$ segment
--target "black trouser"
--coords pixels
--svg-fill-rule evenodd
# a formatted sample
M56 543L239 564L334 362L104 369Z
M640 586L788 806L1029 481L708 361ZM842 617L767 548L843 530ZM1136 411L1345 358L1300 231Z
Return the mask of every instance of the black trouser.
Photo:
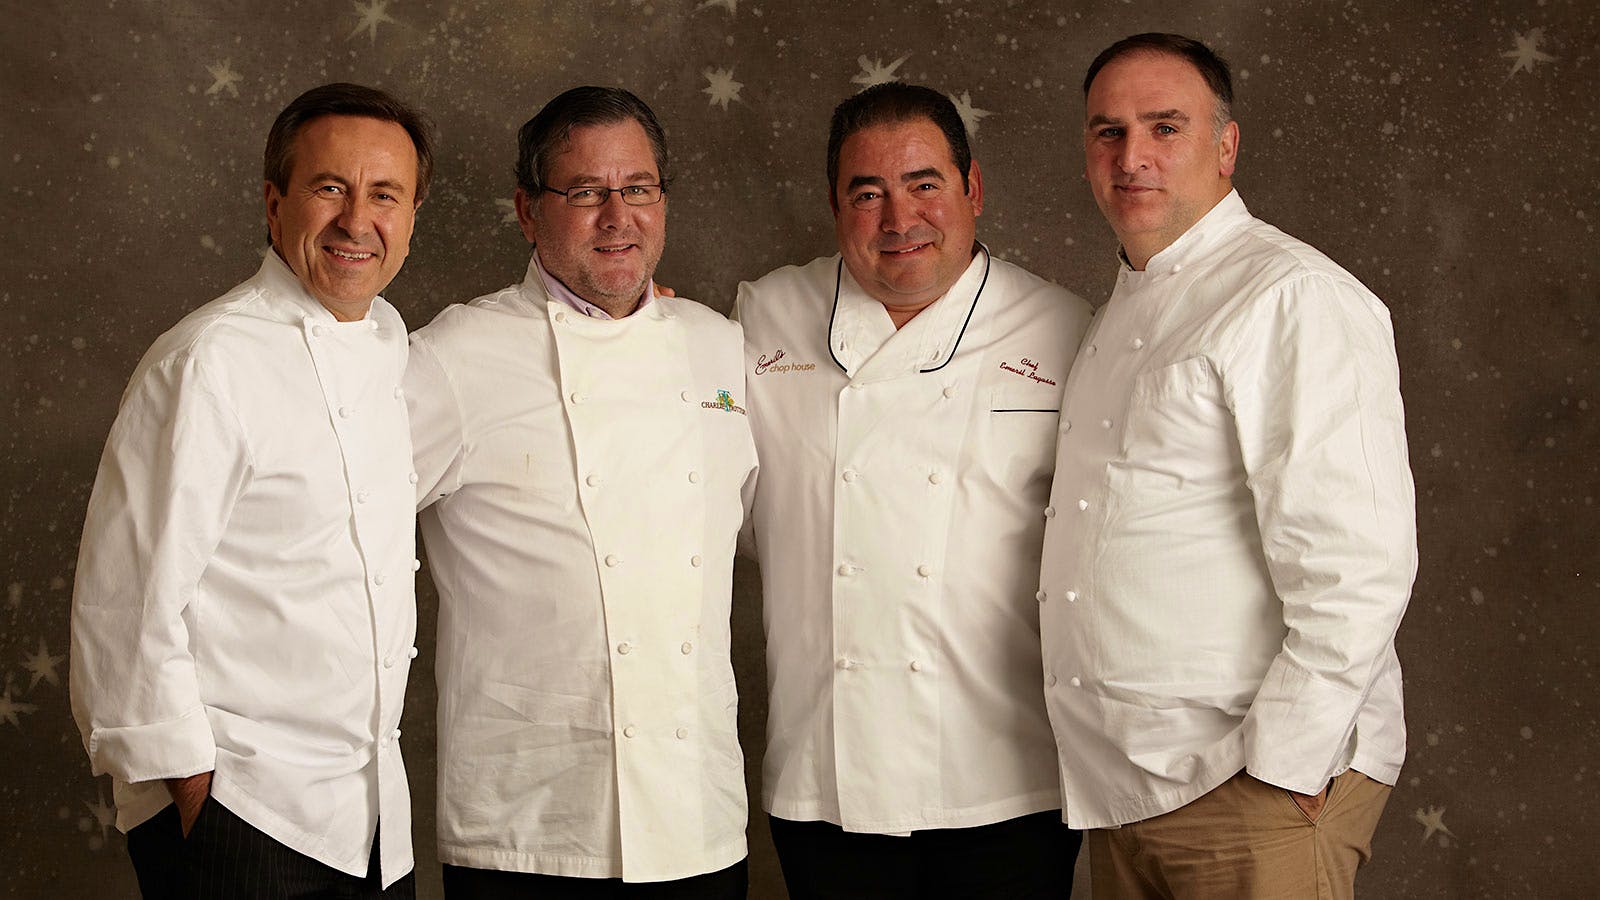
M1059 811L1049 811L978 827L922 830L905 837L847 832L833 823L792 821L769 816L771 830L791 900L908 900L924 898L943 900L1043 900L1070 897L1081 833L1063 825Z
M502 871L447 865L443 866L443 882L447 900L614 900L744 900L748 886L747 860L741 860L734 865L722 870L672 881L624 883L620 878L589 878Z
M367 875L353 877L287 847L245 822L215 799L207 798L188 836L184 838L175 804L128 832L128 848L144 900L235 900L362 900L375 897L384 900L412 900L415 896L415 879L411 872L383 891L379 875L379 845L375 836Z

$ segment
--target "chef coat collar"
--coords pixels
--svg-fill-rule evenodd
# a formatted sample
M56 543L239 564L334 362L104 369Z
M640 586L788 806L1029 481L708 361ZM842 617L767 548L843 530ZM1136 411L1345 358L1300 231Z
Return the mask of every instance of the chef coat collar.
M1216 244L1251 217L1236 189L1232 191L1174 242L1150 258L1143 272L1133 271L1122 248L1118 248L1118 259L1125 278L1148 278L1173 273L1210 255Z
M990 256L987 246L975 241L979 251L949 290L896 331L884 306L861 287L838 257L834 305L829 332L829 349L837 366L857 380L875 380L936 371L950 362L961 340L989 276ZM872 335L886 326L892 332L875 347Z
M590 318L609 320L614 318L602 308L584 299L548 271L543 265L536 248L530 262L530 271L537 271L547 295ZM635 308L636 312L648 305L654 298L653 279L648 282L639 305Z
M531 255L519 293L519 300L526 305L522 312L530 313L537 308L552 317L558 310L569 309L579 312L581 320L603 322L628 321L634 318L673 318L674 314L666 310L664 304L652 302L656 299L653 278L647 283L644 298L632 314L620 320L614 319L599 308L587 303L545 270L536 252ZM593 308L594 314L588 312L585 307ZM573 299L583 306L574 305Z
M269 248L255 277L265 296L286 302L289 320L343 326L356 324L341 321L307 290L296 274L278 254L276 250ZM374 297L362 321L376 321L373 316L373 307L382 299L380 295Z

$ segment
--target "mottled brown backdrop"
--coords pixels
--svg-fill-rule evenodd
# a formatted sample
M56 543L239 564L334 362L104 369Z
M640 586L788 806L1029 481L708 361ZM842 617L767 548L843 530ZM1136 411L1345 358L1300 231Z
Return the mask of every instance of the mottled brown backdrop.
M1100 303L1111 287L1114 245L1081 180L1081 73L1098 48L1138 30L1178 30L1208 41L1236 65L1243 142L1238 188L1255 213L1321 248L1364 280L1393 310L1419 498L1421 573L1398 643L1407 678L1411 754L1360 882L1367 897L1592 897L1600 893L1597 570L1596 202L1599 25L1593 0L1179 2L968 0L791 3L780 0L454 0L312 0L278 3L119 0L5 4L0 15L0 385L0 535L0 894L22 898L130 896L134 886L121 839L110 826L108 782L91 778L66 701L68 606L79 533L96 461L128 374L150 341L187 311L251 274L265 248L259 152L272 117L293 96L322 81L351 80L385 86L425 106L440 122L444 150L408 264L386 294L416 327L444 306L520 279L528 252L509 210L515 129L549 97L576 83L623 84L647 99L666 123L677 172L662 280L722 310L739 280L832 251L823 175L825 130L832 105L874 78L914 79L953 95L968 113L989 191L979 233L999 253ZM434 591L423 570L421 647L404 726L414 794L421 896L439 896L432 845ZM735 618L747 753L756 776L764 708L758 575L741 569ZM752 825L753 898L783 895L760 814Z

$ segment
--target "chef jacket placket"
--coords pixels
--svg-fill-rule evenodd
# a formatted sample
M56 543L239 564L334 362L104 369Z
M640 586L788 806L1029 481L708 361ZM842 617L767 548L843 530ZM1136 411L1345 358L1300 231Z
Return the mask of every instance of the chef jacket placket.
M654 304L621 321L592 320L551 301L549 306L564 404L572 435L580 504L592 538L607 635L623 878L677 866L670 834L704 832L706 791L700 729L700 681L695 654L704 588L705 485L708 480L702 423L708 415L689 367L690 350L674 314ZM671 531L642 535L639 522L673 522ZM639 465L639 447L653 447L650 465Z

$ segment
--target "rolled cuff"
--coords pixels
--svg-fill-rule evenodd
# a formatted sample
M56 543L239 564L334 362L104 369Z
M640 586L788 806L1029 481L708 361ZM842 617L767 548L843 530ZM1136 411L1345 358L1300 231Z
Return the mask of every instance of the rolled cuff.
M94 775L109 774L122 781L130 783L189 776L215 770L216 749L210 725L203 708L197 708L178 718L159 723L93 728L90 735L88 750Z
M1295 665L1282 653L1273 662L1243 723L1247 772L1255 778L1301 794L1318 794L1333 776L1349 765L1351 734L1364 699L1362 695L1333 684Z

